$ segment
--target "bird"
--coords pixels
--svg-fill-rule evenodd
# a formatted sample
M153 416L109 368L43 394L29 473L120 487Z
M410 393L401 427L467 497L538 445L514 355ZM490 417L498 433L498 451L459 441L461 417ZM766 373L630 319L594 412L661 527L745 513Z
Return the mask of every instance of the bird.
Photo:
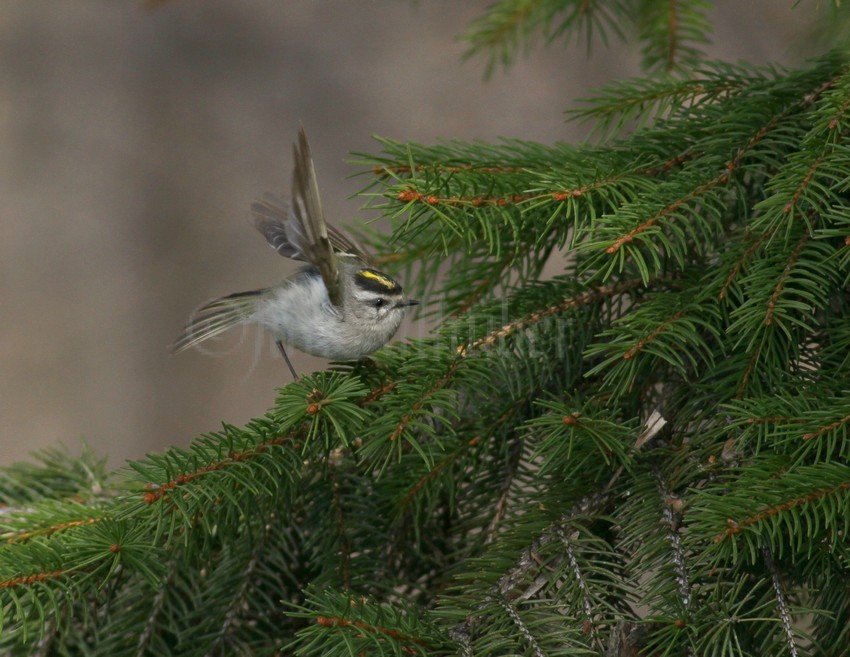
M365 249L354 239L325 221L312 157L306 133L302 125L293 148L294 163L289 201L268 194L251 205L254 226L264 237L270 247L286 258L306 263L301 269L278 284L267 288L235 293L206 303L192 315L172 347L175 354L184 351L237 325L257 324L271 333L294 379L298 378L286 351L286 346L292 346L305 353L337 361L362 359L379 349L394 336L408 308L418 304L418 300L406 299L399 283L378 269Z

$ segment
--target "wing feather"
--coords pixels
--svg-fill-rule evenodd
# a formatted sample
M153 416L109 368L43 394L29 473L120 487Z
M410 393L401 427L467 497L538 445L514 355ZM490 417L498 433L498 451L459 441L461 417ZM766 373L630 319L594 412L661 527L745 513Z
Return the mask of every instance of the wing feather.
M342 299L342 290L337 259L329 239L321 205L316 176L306 135L303 126L299 131L297 144L293 146L294 166L292 177L291 202L292 215L290 240L296 245L310 263L317 267L324 281L331 303L340 308Z
M255 228L263 235L270 246L283 256L295 260L306 261L304 254L294 245L289 236L292 229L287 227L290 222L291 212L288 202L282 198L271 194L265 194L262 198L252 203L251 208ZM368 265L372 265L372 259L365 248L349 234L328 224L326 226L330 242L335 251L339 255L356 257Z
M368 263L370 259L363 248L354 240L341 231L325 224L314 167L304 127L299 130L298 141L293 147L294 161L291 195L289 204L273 196L267 196L251 205L255 227L263 234L269 245L285 257L308 262L317 268L326 286L331 303L340 308L342 304L342 291L337 254L350 254Z

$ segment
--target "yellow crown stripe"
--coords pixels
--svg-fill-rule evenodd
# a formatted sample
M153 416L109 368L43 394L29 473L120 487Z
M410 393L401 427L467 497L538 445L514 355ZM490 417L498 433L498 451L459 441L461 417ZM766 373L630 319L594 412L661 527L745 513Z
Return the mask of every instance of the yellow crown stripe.
M364 269L357 272L360 276L374 280L388 289L392 289L396 287L397 283L391 279L376 272L368 269Z

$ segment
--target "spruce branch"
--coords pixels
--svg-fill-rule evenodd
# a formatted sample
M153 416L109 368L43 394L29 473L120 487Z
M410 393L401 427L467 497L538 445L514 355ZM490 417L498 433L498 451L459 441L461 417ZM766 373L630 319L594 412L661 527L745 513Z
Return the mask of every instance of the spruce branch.
M570 543L570 537L561 530L557 533L563 544L565 553L571 570L579 589L581 597L581 608L585 618L583 626L583 631L590 636L591 644L601 651L602 646L600 637L597 629L595 626L596 615L594 612L594 605L590 595L587 582L581 566L578 561L575 552Z
M501 607L519 632L527 645L531 650L531 654L535 657L547 657L528 625L524 621L514 605L509 601L502 597L494 597L493 601Z
M653 473L662 503L662 514L663 522L667 531L667 537L670 545L671 559L676 575L676 581L683 611L687 614L691 605L692 595L690 580L687 570L688 559L685 553L682 540L679 532L682 525L681 500L674 496L668 491L667 486L658 468L653 468Z
M601 2L597 0L500 0L489 9L486 15L474 22L469 28L465 38L470 44L465 57L486 56L485 76L489 77L498 65L506 69L519 53L527 51L530 40L539 32L547 43L557 38L587 40L588 49L594 33L598 33L603 41L607 41L607 33L611 32L622 38L622 32L618 22L625 13L627 4L618 0L611 2Z
M769 548L764 545L762 552L767 568L770 573L774 591L776 598L776 602L787 646L788 654L792 657L798 657L798 653L795 636L792 627L792 618L789 610L785 592L780 579L779 573Z
M736 552L739 548L736 538L744 538L744 546L751 559L755 557L759 545L766 544L775 552L809 553L815 541L821 539L831 543L836 541L847 524L850 482L850 472L844 464L833 463L792 468L787 471L774 460L766 458L759 466L753 465L737 473L735 490L719 496L717 487L707 488L700 496L700 530L712 532L711 543L718 548L715 552L718 556ZM781 529L802 524L810 529L804 541L800 535L791 543L789 534ZM729 512L736 509L735 517Z
M408 143L378 138L378 153L358 156L368 180L362 195L391 223L391 235L369 239L387 269L407 270L407 289L445 312L430 336L389 345L362 362L338 364L283 387L265 417L201 436L188 446L150 455L112 476L89 452L78 459L57 451L0 471L0 654L178 655L451 655L688 655L848 657L850 500L850 390L850 152L847 145L850 78L845 54L835 51L796 71L705 62L698 50L709 34L707 2L656 1L500 0L472 30L472 49L496 62L510 62L535 35L553 39L621 29L636 8L647 63L671 73L615 84L596 92L575 116L591 122L599 141L578 146L523 141ZM540 280L553 254L568 262L551 280Z
M673 117L684 109L691 110L702 104L718 103L736 95L758 88L765 88L765 83L778 77L778 71L769 67L763 71L724 62L707 62L686 78L658 75L651 77L615 82L595 90L595 95L579 100L585 107L566 111L568 118L588 125L595 135L603 142L622 135L627 131L635 131L664 118Z
M147 654L155 633L160 622L160 615L165 605L167 591L174 580L177 573L178 563L178 559L172 557L169 561L169 567L167 573L158 590L152 598L149 611L143 627L138 637L135 654L136 657L142 657Z
M698 44L709 43L710 23L706 16L711 4L703 0L692 1L668 0L661 2L654 0L643 0L637 8L638 25L643 44L644 68L650 70L657 69L670 72L680 68L689 68L701 62L702 54L698 48Z

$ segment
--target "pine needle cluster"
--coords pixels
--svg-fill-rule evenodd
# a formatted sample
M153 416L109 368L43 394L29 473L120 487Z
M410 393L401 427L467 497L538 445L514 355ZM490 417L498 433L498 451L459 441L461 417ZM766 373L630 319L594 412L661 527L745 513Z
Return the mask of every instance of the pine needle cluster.
M375 238L386 267L417 272L413 293L439 301L444 316L431 337L388 346L368 361L335 365L282 388L270 412L244 427L231 426L109 474L91 453L77 459L54 451L0 473L0 655L459 655L464 657L585 655L850 656L850 140L850 62L837 50L796 71L699 61L695 47L685 52L686 75L659 74L602 88L575 117L591 124L599 141L582 146L448 141L431 146L379 139L379 153L359 156L369 181L364 193L394 226L390 239ZM471 31L474 49L488 42L491 57L511 59L521 38L540 28L548 36L615 24L627 6L643 6L647 65L657 70L674 40L697 44L706 37L706 3L499 1ZM659 28L661 6L681 10L682 35ZM548 281L539 278L551 255L566 254L565 271Z

